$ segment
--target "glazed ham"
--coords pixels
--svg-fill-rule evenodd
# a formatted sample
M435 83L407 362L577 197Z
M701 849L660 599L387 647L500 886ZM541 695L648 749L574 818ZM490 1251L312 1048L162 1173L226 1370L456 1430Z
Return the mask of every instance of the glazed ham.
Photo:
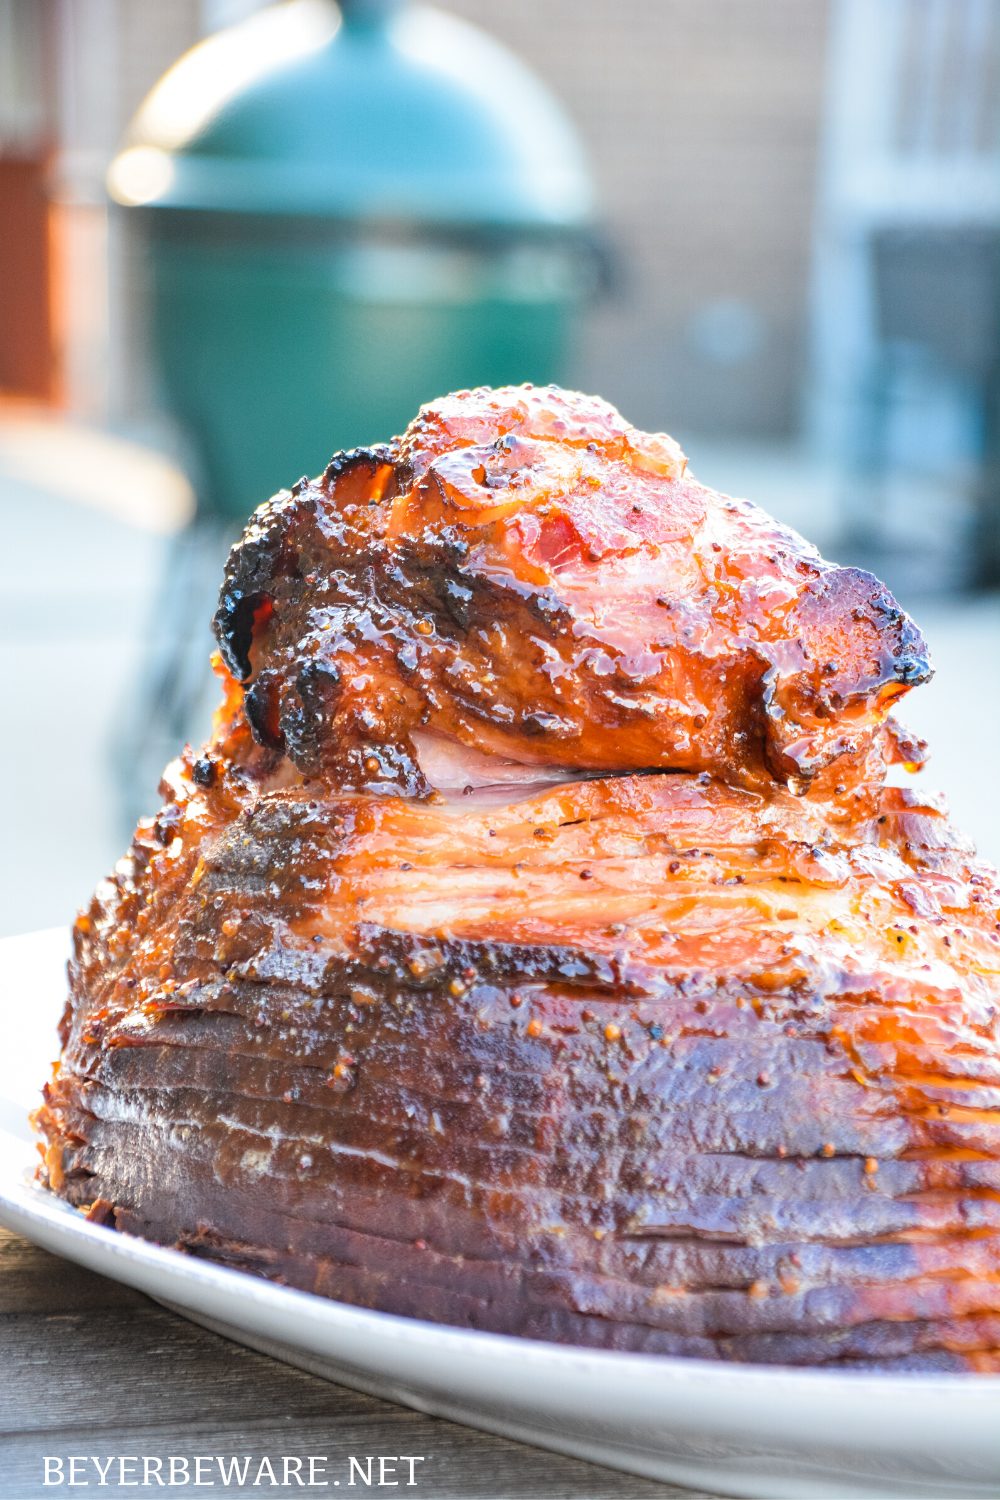
M832 796L882 775L889 709L902 692L930 676L926 648L916 629L873 575L832 566L755 506L711 492L687 476L684 457L670 438L638 432L605 403L547 389L464 393L426 408L397 445L339 455L316 483L303 480L259 511L230 559L215 624L225 662L246 685L246 713L260 741L283 751L304 775L323 775L345 788L420 794L428 789L412 744L420 727L481 752L535 765L604 771L695 769L756 789L780 783Z
M634 431L604 403L560 391L522 389L461 393L426 407L401 441L347 455L260 509L230 559L217 616L225 694L211 742L167 769L164 804L77 922L62 1054L38 1117L49 1186L114 1227L347 1302L467 1326L606 1347L749 1361L918 1369L1000 1370L1000 884L932 799L886 784L887 763L922 759L888 712L930 670L920 634L871 575L832 566L753 507L698 486L671 440Z

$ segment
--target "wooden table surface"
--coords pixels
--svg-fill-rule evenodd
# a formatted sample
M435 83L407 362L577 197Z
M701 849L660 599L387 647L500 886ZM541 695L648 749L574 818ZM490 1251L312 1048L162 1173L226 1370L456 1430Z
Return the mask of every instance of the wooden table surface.
M482 1433L365 1396L300 1372L190 1324L133 1290L61 1260L0 1228L0 1496L7 1500L82 1493L79 1489L43 1487L43 1456L242 1456L325 1455L345 1487L350 1455L423 1455L414 1489L355 1485L349 1494L413 1494L416 1500L528 1500L626 1500L673 1496L696 1500L696 1493L626 1475ZM217 1484L214 1493L234 1496L333 1494L333 1490ZM98 1474L89 1470L90 1494L208 1495L206 1488L97 1488Z

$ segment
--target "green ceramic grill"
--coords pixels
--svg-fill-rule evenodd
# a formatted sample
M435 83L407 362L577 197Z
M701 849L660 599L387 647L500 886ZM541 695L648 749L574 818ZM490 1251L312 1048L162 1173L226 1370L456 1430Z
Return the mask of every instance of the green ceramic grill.
M552 97L511 54L471 26L441 12L389 0L289 0L205 41L172 67L143 104L109 173L109 191L141 233L147 253L152 349L164 400L195 445L203 506L217 515L239 519L272 491L322 467L332 452L398 433L428 396L474 384L554 380L563 376L572 335L595 280L590 182L574 132Z

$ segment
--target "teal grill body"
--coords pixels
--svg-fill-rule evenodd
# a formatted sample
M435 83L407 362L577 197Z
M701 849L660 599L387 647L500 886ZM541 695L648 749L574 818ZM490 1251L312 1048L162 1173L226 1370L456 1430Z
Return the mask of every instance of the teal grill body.
M475 29L434 9L372 0L335 7L324 0L290 0L209 39L180 60L146 99L109 174L109 189L141 237L149 292L151 348L162 397L194 446L200 505L221 518L242 519L266 495L322 468L333 451L388 438L406 425L421 402L445 391L483 383L557 380L564 376L573 335L597 279L591 183L575 136L560 107L512 55Z

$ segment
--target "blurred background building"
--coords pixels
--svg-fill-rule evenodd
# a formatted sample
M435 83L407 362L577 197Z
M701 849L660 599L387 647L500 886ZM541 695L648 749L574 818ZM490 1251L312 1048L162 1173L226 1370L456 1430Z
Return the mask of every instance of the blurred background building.
M830 28L827 0L505 0L453 0L446 10L484 27L524 59L552 87L581 131L597 180L603 216L620 254L622 286L586 331L576 373L585 386L606 391L640 423L661 424L666 413L677 430L786 435L798 428L809 350L812 241ZM0 7L0 135L6 172L31 174L38 189L30 231L36 273L53 254L60 258L57 327L45 338L40 296L35 293L36 347L48 349L47 374L9 367L5 350L1 385L35 394L59 389L71 411L102 421L135 409L128 289L110 255L104 174L137 107L161 74L197 39L262 7L251 0L2 0ZM13 201L4 186L4 218Z
M907 718L935 742L931 771L987 854L1000 858L1000 799L989 761L1000 727L1000 389L1000 0L504 0L441 0L441 9L503 42L550 91L577 133L596 189L594 283L580 300L561 375L616 402L637 425L674 432L705 482L750 495L839 558L874 566L916 614L935 648L940 678L907 702ZM136 111L159 77L193 44L262 10L257 0L0 0L0 499L8 543L0 567L7 605L0 651L19 732L6 738L4 770L23 791L13 839L36 848L46 807L63 856L59 872L40 854L45 881L20 878L2 917L7 931L63 919L120 847L122 804L153 805L156 773L177 727L160 700L197 726L200 664L209 649L206 594L219 557L187 525L212 502L184 427L169 418L151 359L148 266L126 211L109 209L105 178ZM163 655L181 615L201 622L188 657ZM191 587L160 592L166 554ZM145 726L162 717L159 735L135 736L136 714ZM333 18L332 0L305 0Z

